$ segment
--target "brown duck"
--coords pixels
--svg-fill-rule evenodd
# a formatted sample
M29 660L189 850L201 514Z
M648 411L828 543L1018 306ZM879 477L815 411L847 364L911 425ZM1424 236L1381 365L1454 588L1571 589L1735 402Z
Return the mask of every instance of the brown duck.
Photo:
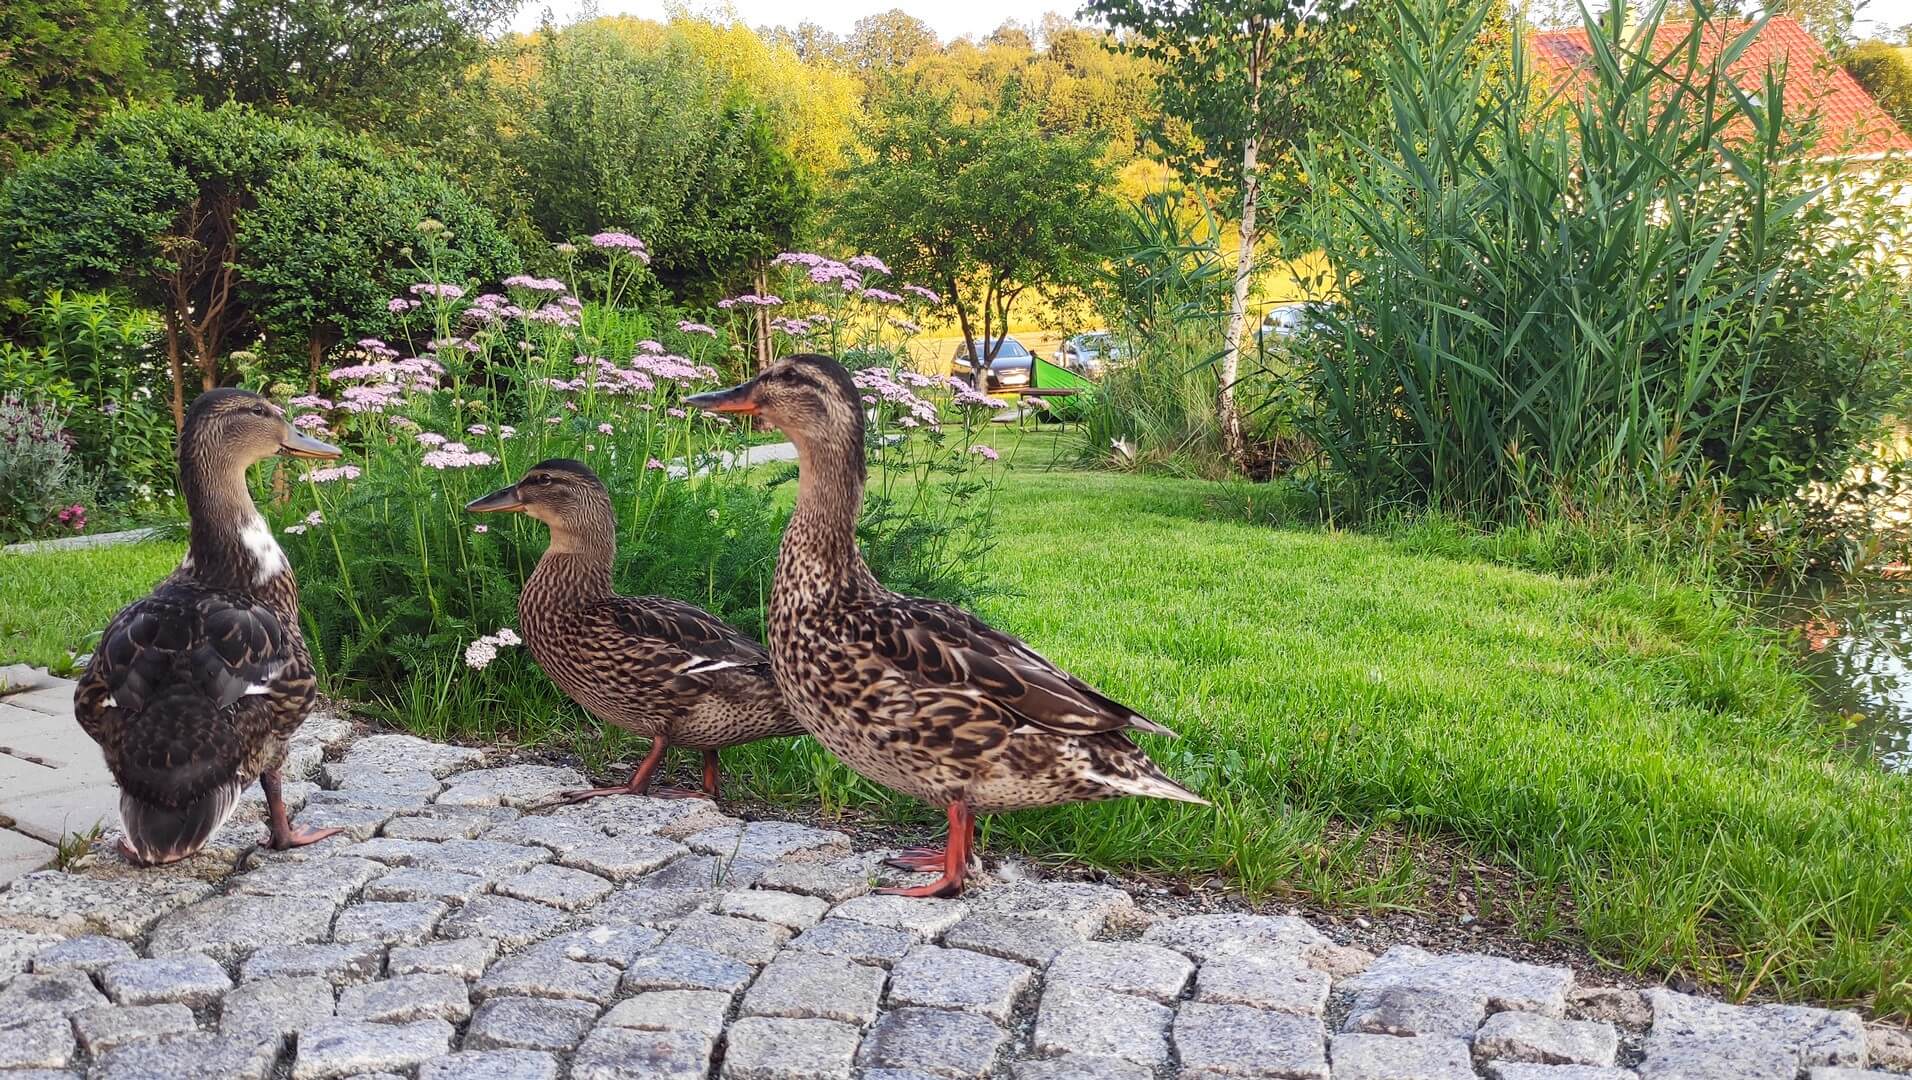
M783 540L772 591L768 635L776 680L803 727L859 774L946 810L950 836L945 848L908 851L894 864L942 874L927 886L886 891L915 896L955 895L969 872L976 814L1134 795L1206 803L1171 780L1129 739L1128 730L1173 734L1057 667L1020 641L952 605L894 594L873 578L854 543L864 486L864 420L859 392L838 362L823 356L797 356L778 361L743 386L691 397L689 403L711 411L753 414L788 433L797 448L800 472L797 505Z
M533 466L519 482L468 504L471 513L520 511L548 525L551 543L521 593L519 611L523 636L537 663L571 699L599 719L651 739L650 750L625 785L563 793L567 802L614 794L718 797L719 749L767 737L804 734L785 706L770 673L770 657L761 645L698 607L665 597L621 597L612 590L612 569L617 544L609 492L591 469L572 459L551 459ZM703 792L650 787L666 751L672 744L703 751Z
M122 854L140 866L168 863L193 855L228 818L242 790L257 777L268 803L269 847L280 849L312 843L340 830L292 829L281 795L281 769L289 737L301 725L315 698L315 676L299 627L297 586L285 555L251 499L245 478L249 466L273 454L335 459L338 449L297 433L267 399L242 390L218 389L200 395L186 415L179 443L179 480L190 520L189 550L179 567L146 597L127 606L110 622L75 692L75 717L98 745L121 790Z

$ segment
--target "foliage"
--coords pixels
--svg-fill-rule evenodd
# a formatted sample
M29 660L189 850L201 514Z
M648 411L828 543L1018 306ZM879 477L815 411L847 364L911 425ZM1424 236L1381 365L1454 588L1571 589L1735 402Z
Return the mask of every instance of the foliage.
M482 53L485 35L518 7L516 0L355 0L347 5L327 0L134 0L146 19L155 64L175 76L181 92L211 103L234 102L269 108L285 107L315 113L353 130L376 130L443 87Z
M25 157L59 146L90 128L113 107L131 103L154 88L145 38L126 0L9 0L0 10L0 120L0 176L17 167Z
M615 580L631 593L672 595L701 605L745 628L758 631L783 519L772 494L737 458L745 436L726 419L681 408L681 396L714 383L730 356L722 331L686 320L671 337L684 351L674 355L655 337L630 342L627 333L664 324L655 314L621 308L622 284L642 275L642 246L626 233L597 237L612 266L588 305L562 282L519 275L505 281L506 293L472 294L427 259L426 280L407 292L421 304L400 316L401 348L364 340L326 378L326 394L295 397L293 423L348 448L345 462L279 473L295 491L269 512L301 576L302 611L327 684L423 729L597 743L526 657L508 649L493 662L479 649L468 672L460 658L472 643L515 624L518 591L546 545L546 527L522 517L470 518L463 504L518 477L534 462L572 456L594 467L612 492L620 543ZM958 598L974 589L987 518L953 517L966 504L981 513L989 494L961 432L933 429L926 420L914 438L873 445L873 474L889 478L864 529L877 572ZM923 512L934 489L964 494L944 516ZM909 393L877 408L938 410Z
M1906 48L1875 41L1866 41L1852 48L1844 60L1844 67L1902 128L1912 129L1912 58L1908 58Z
M1385 83L1397 124L1389 145L1367 151L1367 171L1317 203L1321 239L1338 257L1333 333L1312 336L1312 385L1321 409L1313 434L1367 509L1402 500L1499 518L1553 506L1585 508L1601 494L1673 510L1715 488L1736 504L1788 498L1807 481L1839 482L1897 401L1907 357L1904 281L1874 271L1867 260L1892 218L1890 168L1839 174L1811 161L1812 125L1796 123L1776 73L1755 93L1741 92L1722 73L1759 28L1730 36L1717 64L1698 63L1703 21L1680 33L1670 56L1641 56L1615 21L1595 26L1584 95L1534 114L1538 77L1523 48L1505 85L1489 83L1465 56L1484 14L1444 26L1440 6L1397 2Z
M1013 302L1028 289L1057 300L1081 293L1103 257L1115 212L1100 137L1046 134L1031 111L1013 92L1007 92L993 114L974 121L957 120L951 99L899 94L880 100L832 211L833 228L849 241L884 258L899 274L938 286L953 304L970 355L993 360L1007 331ZM979 381L987 365L975 365Z
M55 528L83 529L85 524L83 512L76 518L72 510L83 510L91 495L72 452L71 437L64 431L64 414L51 405L29 400L12 391L0 398L0 540L16 540Z
M0 379L63 410L78 469L96 485L99 499L117 508L149 506L161 500L172 490L175 468L171 422L166 403L168 376L160 346L158 320L148 312L127 307L108 294L95 293L68 294L55 288L29 311L22 326L22 344L0 344Z
M648 238L657 278L687 298L706 303L727 287L743 284L750 268L787 246L805 217L812 196L788 149L779 141L775 117L740 84L734 84L682 35L667 34L653 43L638 43L612 20L599 20L540 35L527 61L532 69L520 87L507 91L521 102L516 123L505 133L505 153L521 172L531 219L546 236L571 239L615 227L631 227Z

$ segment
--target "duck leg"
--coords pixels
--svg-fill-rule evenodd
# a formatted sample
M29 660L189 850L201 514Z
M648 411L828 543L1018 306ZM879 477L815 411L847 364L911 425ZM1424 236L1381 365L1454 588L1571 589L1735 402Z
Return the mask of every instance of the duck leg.
M651 748L625 785L575 790L561 793L558 800L562 803L575 803L598 797L614 795L648 795L659 798L682 798L705 797L703 792L667 787L661 787L654 791L650 790L654 775L660 767L669 744L668 739L659 736L653 738ZM706 782L713 785L714 777L710 770L713 763L706 761Z
M269 838L260 844L274 850L282 850L307 845L344 831L340 828L313 829L307 828L295 829L291 826L283 798L281 769L275 767L261 773L259 780L267 802L268 812Z
M975 819L973 813L964 801L959 799L951 803L947 810L949 833L948 842L942 853L941 868L943 873L937 880L922 886L880 888L877 893L914 897L941 897L959 895L967 876L973 850ZM899 856L899 860L926 854L934 849L917 849ZM933 862L922 868L926 870L937 868Z
M717 750L707 749L702 752L703 758L703 794L714 801L718 798L720 783L720 760Z

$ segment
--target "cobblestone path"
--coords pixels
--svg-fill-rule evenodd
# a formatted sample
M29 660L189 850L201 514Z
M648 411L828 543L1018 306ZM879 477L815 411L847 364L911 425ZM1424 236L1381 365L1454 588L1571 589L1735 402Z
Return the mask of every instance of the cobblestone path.
M704 801L615 797L544 809L538 800L585 778L548 765L487 766L483 752L393 734L352 739L344 721L316 716L297 739L291 772L315 780L289 786L303 825L344 827L348 833L291 853L262 852L257 791L204 854L176 867L135 871L110 854L110 834L71 868L27 874L0 893L0 1071L0 1078L408 1077L430 1080L681 1078L900 1080L983 1077L1035 1080L1268 1077L1295 1080L1859 1080L1912 1071L1912 1043L1849 1012L1782 1006L1737 1007L1670 992L1579 988L1571 970L1398 946L1378 957L1337 944L1299 917L1234 914L1152 916L1114 886L1008 880L955 900L912 900L868 894L881 852L855 852L844 834L783 822L739 822Z

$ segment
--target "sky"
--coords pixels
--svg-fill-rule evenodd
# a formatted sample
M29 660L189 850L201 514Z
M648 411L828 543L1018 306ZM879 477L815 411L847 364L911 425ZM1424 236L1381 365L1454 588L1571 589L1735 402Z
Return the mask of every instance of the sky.
M814 21L826 29L847 34L860 17L899 8L927 22L945 40L966 35L984 36L1009 19L1034 23L1043 11L1052 9L1071 14L1079 6L1074 0L1032 5L1026 0L937 0L797 0L735 0L729 3L668 3L664 0L596 0L597 13L604 15L626 14L662 20L667 14L666 7L685 7L694 12L717 14L730 10L750 26L795 25L803 21ZM574 20L586 4L586 0L526 0L511 24L514 30L534 30L548 7L559 26ZM1912 0L1893 0L1911 7Z
M1860 9L1857 30L1860 37L1893 35L1898 28L1912 22L1912 0L1871 0Z

